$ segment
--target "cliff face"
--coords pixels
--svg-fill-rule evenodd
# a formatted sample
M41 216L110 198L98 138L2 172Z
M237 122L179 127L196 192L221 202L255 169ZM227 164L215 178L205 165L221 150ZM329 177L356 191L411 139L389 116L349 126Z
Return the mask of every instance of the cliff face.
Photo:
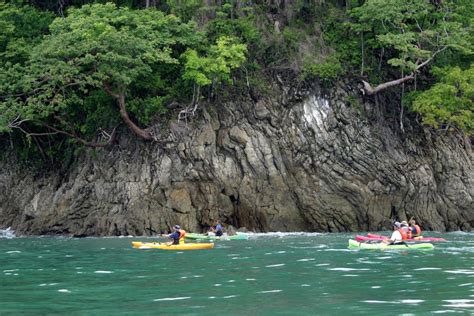
M219 217L224 223L257 231L355 231L389 229L391 218L406 219L413 216L425 230L470 230L474 225L474 174L473 153L461 136L423 131L401 133L390 123L376 115L380 106L367 101L359 103L351 96L356 93L346 86L324 92L314 89L304 91L282 88L278 97L224 103L201 111L195 128L178 141L164 148L156 144L143 142L126 133L122 133L116 145L96 152L87 151L68 168L66 174L35 175L19 166L3 162L0 171L0 228L9 226L24 234L121 235L147 235L152 231L166 230L178 223L189 231L198 231Z

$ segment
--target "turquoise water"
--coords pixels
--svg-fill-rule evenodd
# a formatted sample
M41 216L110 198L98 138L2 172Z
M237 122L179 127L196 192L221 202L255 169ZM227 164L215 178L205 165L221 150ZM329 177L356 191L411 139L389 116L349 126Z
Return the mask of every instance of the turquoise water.
M186 251L138 250L131 247L131 240L154 241L150 238L93 238L77 239L48 237L0 239L0 315L43 315L60 314L83 315L210 315L214 314L243 315L383 315L474 314L474 233L424 234L449 239L448 243L436 243L433 251L389 251L347 250L347 239L354 235L344 234L258 234L245 241L219 241L213 250Z

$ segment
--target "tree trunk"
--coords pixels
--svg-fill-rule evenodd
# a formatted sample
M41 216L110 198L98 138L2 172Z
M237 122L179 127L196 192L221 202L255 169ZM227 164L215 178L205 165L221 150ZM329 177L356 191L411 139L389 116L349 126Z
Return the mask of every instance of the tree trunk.
M150 134L150 133L143 129L137 126L130 118L127 111L126 112L125 99L125 95L122 93L120 93L117 100L119 104L120 112L120 114L122 118L129 128L137 135L142 138L146 140L153 140L153 138Z
M125 92L114 92L108 83L104 82L103 85L105 91L111 96L116 99L119 105L120 114L123 120L130 129L137 135L143 139L148 140L155 140L150 133L136 125L130 118L126 109L125 98Z

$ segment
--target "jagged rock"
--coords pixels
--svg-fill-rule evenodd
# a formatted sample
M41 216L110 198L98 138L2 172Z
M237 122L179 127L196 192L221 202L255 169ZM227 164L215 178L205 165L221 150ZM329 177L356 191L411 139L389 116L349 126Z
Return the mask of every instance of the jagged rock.
M19 234L62 234L78 236L102 235L151 235L153 231L169 231L173 225L179 224L188 231L202 231L219 218L224 224L256 231L353 231L389 229L391 218L403 220L413 217L426 229L441 230L471 230L474 224L474 177L473 154L461 135L442 133L416 127L403 135L398 132L395 124L376 116L377 106L365 100L365 116L347 105L345 90L338 88L324 94L317 89L310 92L286 88L279 96L252 102L231 102L216 105L216 111L204 112L200 126L164 149L141 141L126 133L119 135L118 146L96 150L94 158L86 150L64 174L59 172L35 173L9 161L0 162L0 227L11 227Z

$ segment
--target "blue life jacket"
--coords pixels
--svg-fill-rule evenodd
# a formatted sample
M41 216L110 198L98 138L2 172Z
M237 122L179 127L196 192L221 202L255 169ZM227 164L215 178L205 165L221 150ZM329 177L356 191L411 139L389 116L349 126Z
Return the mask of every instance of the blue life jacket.
M215 232L216 236L222 236L223 234L223 229L221 224L217 224L215 228Z
M173 239L173 244L179 244L180 235L181 235L179 231L176 231L169 235L170 236L168 237Z

